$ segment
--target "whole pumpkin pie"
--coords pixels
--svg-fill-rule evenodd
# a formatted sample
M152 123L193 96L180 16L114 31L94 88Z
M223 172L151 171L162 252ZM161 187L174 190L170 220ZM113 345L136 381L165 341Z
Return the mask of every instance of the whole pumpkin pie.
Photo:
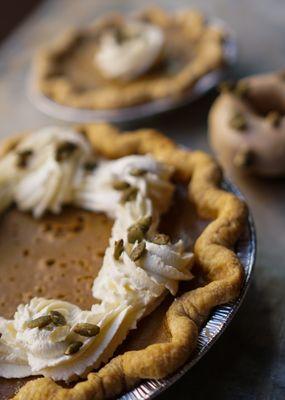
M226 34L222 29L210 24L201 13L192 10L178 11L169 13L159 8L151 8L133 16L125 16L117 14L106 15L88 28L70 31L50 46L41 50L35 62L35 78L37 89L44 95L58 103L77 108L98 110L122 108L166 98L178 98L191 90L197 81L210 72L220 69L224 64L224 41Z
M208 155L181 149L160 133L149 129L120 133L111 125L99 124L68 128L50 127L8 139L1 144L0 175L0 206L2 213L0 232L1 275L0 288L0 352L1 398L30 399L101 399L117 396L146 378L162 378L173 372L189 358L195 347L199 332L213 307L234 299L239 293L243 279L243 269L237 256L231 249L243 231L247 208L237 197L218 188L221 177L220 169ZM201 218L211 219L210 224Z

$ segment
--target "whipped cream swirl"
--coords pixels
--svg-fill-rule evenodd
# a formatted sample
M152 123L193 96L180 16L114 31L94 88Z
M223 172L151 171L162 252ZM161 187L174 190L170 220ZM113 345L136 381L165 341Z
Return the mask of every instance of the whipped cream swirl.
M126 21L124 25L116 27L118 29L109 30L103 34L94 58L94 62L100 70L103 76L109 79L119 79L127 81L135 78L141 75L151 68L158 59L161 53L164 42L164 34L160 28L151 24L137 21Z
M179 281L193 278L190 271L194 254L185 252L182 241L173 244L166 235L159 235L157 231L160 217L170 206L174 188L170 180L173 169L156 161L150 155L142 156L134 155L111 161L96 157L96 168L90 168L90 159L94 163L94 156L91 146L83 136L76 132L62 128L51 127L28 135L12 150L0 160L0 193L5 194L0 205L1 211L14 201L20 209L31 211L36 218L48 211L58 213L64 204L73 204L89 210L107 213L114 221L108 248L105 253L102 267L93 284L94 305L87 311L67 302L53 299L34 298L27 304L19 306L12 320L0 319L0 376L8 378L42 375L58 380L70 381L79 377L107 362L130 330L136 328L137 322L155 308L169 292L174 296L177 292ZM96 327L96 334L83 336L74 329L77 325L86 323ZM64 322L58 325L49 321L52 312L59 312ZM33 325L40 317L49 320L47 325ZM71 355L66 349L75 344L77 348ZM129 236L132 229L136 236Z

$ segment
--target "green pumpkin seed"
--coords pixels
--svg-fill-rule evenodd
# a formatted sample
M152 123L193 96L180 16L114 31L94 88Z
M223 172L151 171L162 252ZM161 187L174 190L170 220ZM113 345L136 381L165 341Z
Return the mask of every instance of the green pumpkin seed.
M52 319L50 315L45 315L40 317L39 317L35 319L28 321L26 325L29 329L37 328L41 329L45 327L51 323L52 321Z
M242 114L238 113L237 113L230 119L229 123L230 127L236 130L241 131L245 131L247 128L247 123L245 118Z
M82 346L84 344L80 341L76 341L71 343L70 343L65 351L64 355L72 355L78 352Z
M142 176L148 172L144 169L140 168L133 168L129 171L130 175L137 177Z
M239 151L234 158L233 162L236 167L241 168L245 168L249 167L253 164L254 160L254 154L251 150L247 149L245 149L240 151Z
M55 158L58 162L64 161L67 159L77 150L78 146L78 145L72 142L67 141L62 143L58 146L58 147L56 151Z
M114 247L114 251L113 255L116 260L118 260L119 259L121 255L124 250L124 243L123 239L119 239L121 240L115 241Z
M120 180L115 180L112 185L112 187L116 190L125 190L129 188L130 186L130 184L128 182Z
M82 336L87 337L93 337L97 335L100 331L100 327L94 324L88 323L77 323L73 329L73 332Z
M131 260L135 262L136 261L138 260L145 254L146 250L146 244L145 242L141 242L134 248L133 249L130 255Z
M121 199L121 203L123 203L123 204L129 201L131 201L135 199L138 192L138 189L135 187L130 187L123 191L123 193Z
M272 126L277 127L280 125L281 119L282 118L280 113L277 111L272 111L268 113L266 117L267 120Z
M33 154L33 151L29 149L21 151L20 150L17 154L17 164L16 164L18 168L26 168L28 164L30 158Z
M150 216L144 216L146 217L142 217L137 223L140 227L144 234L146 234L150 227L152 222L152 217Z
M239 81L236 85L234 91L235 95L241 98L242 98L246 97L249 91L249 84L247 82L243 81Z
M90 172L91 172L97 167L97 163L94 161L89 161L85 162L83 166L85 170L85 171Z
M219 86L219 91L222 93L228 93L233 92L233 91L235 87L235 83L233 82L227 81L222 82Z
M138 221L134 224L128 228L128 242L130 243L134 243L137 241L141 242L140 241L142 240L149 229L151 225L152 221L152 217L150 216L145 216L147 217L143 217Z
M144 233L140 225L138 224L134 224L128 228L128 242L131 243L135 243L136 241L140 242L144 237Z
M155 234L152 239L151 239L153 243L160 245L165 245L169 243L170 241L170 237L168 235L164 234L157 233L159 234Z
M57 326L61 326L66 325L66 320L65 318L60 312L56 311L52 311L48 314L51 316L52 322L53 324Z

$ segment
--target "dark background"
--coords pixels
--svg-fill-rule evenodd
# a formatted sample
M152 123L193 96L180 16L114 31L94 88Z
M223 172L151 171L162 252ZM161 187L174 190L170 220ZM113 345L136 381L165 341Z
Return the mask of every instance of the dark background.
M12 31L14 27L24 19L42 0L5 0L1 2L0 25L0 41L8 35Z

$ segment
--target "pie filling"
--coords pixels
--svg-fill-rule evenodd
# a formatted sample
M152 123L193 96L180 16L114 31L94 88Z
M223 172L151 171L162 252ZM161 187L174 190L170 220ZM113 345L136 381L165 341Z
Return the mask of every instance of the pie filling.
M94 303L89 311L62 299L50 299L35 297L25 304L20 304L12 319L0 318L0 376L7 378L19 378L34 375L43 375L58 380L71 381L108 361L130 330L136 328L137 322L152 311L164 298L168 292L175 295L178 289L178 282L192 279L190 269L193 262L193 255L184 251L183 241L172 243L168 236L158 232L159 217L170 208L174 187L170 181L172 172L171 168L154 160L151 156L132 155L116 160L106 160L95 154L90 144L80 133L62 128L50 127L27 135L0 160L0 206L2 212L14 202L20 211L30 211L36 219L48 212L59 214L64 205L71 204L86 210L105 213L114 220L108 247L105 252L102 266L93 283L92 292Z

